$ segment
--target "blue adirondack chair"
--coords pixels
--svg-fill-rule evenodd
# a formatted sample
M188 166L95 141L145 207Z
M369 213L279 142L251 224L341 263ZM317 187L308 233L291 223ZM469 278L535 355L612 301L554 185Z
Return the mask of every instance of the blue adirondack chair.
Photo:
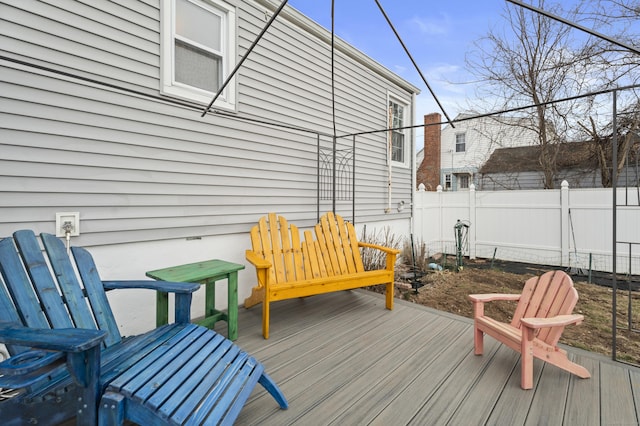
M200 285L154 281L101 281L89 251L72 246L73 262L61 240L50 234L40 234L47 258L43 254L38 239L32 231L19 231L0 242L0 340L9 350L10 358L0 363L0 388L15 390L7 400L0 397L0 421L1 425L56 424L75 417L78 424L121 424L126 420L141 424L232 424L258 382L273 396L282 409L288 408L287 401L278 387L265 372L261 364L230 341L214 331L190 323L190 306L192 294ZM141 335L128 338L121 337L106 295L106 289L142 288L175 293L175 322Z

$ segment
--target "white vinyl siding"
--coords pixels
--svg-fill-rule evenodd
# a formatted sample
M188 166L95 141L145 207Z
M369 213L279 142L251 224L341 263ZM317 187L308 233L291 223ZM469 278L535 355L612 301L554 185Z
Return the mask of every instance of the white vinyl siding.
M121 0L110 2L54 0L45 2L0 2L0 38L4 56L43 68L2 60L3 76L0 86L1 122L0 156L1 236L23 227L51 233L56 211L80 211L82 233L75 243L80 246L232 234L245 236L258 217L274 210L301 226L315 224L317 196L316 159L317 134L208 114L202 119L200 104L176 104L161 94L160 1ZM277 20L237 75L238 114L317 130L323 146L331 146L330 47L323 39L284 18ZM391 91L407 104L411 104L412 86L391 80L365 58L358 62L344 50L336 53L336 111L338 135L386 128L387 93ZM383 212L387 202L386 136L383 132L356 137L356 222L372 222L390 218ZM252 1L228 1L238 9L237 53L245 52L265 24L265 7ZM397 169L393 175L393 198L412 200L412 170ZM339 148L350 147L354 138L339 138ZM338 206L344 216L350 215L350 201ZM409 219L410 208L392 217ZM331 208L329 203L322 203L321 212Z

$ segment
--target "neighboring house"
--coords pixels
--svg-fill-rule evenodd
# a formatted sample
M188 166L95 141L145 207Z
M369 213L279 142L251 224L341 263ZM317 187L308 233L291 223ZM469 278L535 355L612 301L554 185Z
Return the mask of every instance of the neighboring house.
M495 190L540 189L544 188L544 177L539 158L541 149L537 146L525 147L503 148L495 150L487 162L481 167L478 177L478 190ZM560 188L562 181L566 181L571 188L602 188L602 179L599 165L594 151L592 142L569 142L561 144L558 148L557 163L557 170L554 180L554 188ZM640 181L640 169L638 162L637 149L630 149L627 161L627 166L622 169L618 178L619 185L626 185L637 186Z
M331 33L290 7L284 9L206 117L200 114L281 3L274 0L128 0L85 2L66 0L32 1L0 1L0 63L2 70L0 97L0 236L6 236L16 229L29 228L39 232L56 232L56 212L80 212L80 236L72 238L72 244L86 246L93 252L106 279L143 278L146 270L212 258L244 263L244 250L249 247L248 229L263 215L274 210L303 228L315 224L317 214L332 209L369 230L390 226L397 234L410 233L411 209L394 208L403 201L410 206L415 186L413 131L367 133L338 139L334 163L331 85ZM418 89L338 38L335 50L336 97L335 101L336 131L339 136L414 124L415 99ZM120 301L119 308L138 327L153 323L153 298L145 304L129 297ZM255 279L252 267L240 274L240 301L247 295ZM337 164L334 187L333 164Z
M417 171L417 184L424 183L427 190L435 190L439 184L446 191L467 190L471 184L478 184L478 171L496 149L504 147L536 145L537 141L537 134L527 124L526 119L514 117L498 116L477 117L470 113L464 113L457 116L453 121L455 128L448 124L440 130L438 126L425 127L425 142L424 159ZM439 114L430 114L425 116L425 124L441 122Z

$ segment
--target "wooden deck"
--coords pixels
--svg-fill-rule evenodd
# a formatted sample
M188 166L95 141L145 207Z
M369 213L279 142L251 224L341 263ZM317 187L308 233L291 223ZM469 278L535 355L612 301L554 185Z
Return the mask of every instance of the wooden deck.
M355 290L272 303L270 340L263 340L261 333L261 305L248 309L240 308L238 344L265 364L268 374L279 384L289 401L290 409L280 410L274 400L258 385L237 421L238 425L358 425L367 424L390 425L464 425L487 424L516 425L532 424L567 425L638 425L640 421L640 370L585 351L570 350L571 357L590 371L593 378L582 380L552 366L535 361L534 390L525 391L520 388L519 355L489 337L485 338L485 356L473 356L473 336L471 320L398 300L393 311L385 310L383 296L362 290ZM219 331L226 332L224 322Z

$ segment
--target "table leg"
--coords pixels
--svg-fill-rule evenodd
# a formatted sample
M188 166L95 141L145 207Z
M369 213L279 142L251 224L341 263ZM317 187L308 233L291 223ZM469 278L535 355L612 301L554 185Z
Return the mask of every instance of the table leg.
M216 313L215 304L215 280L207 280L205 283L205 310L204 317L207 318L214 315Z
M168 323L168 304L169 306L168 297L168 293L159 291L156 291L156 327L159 327Z
M227 322L228 326L228 338L233 341L237 339L238 335L238 298L237 283L238 281L237 272L229 273L228 280L228 307L227 314L228 318Z

